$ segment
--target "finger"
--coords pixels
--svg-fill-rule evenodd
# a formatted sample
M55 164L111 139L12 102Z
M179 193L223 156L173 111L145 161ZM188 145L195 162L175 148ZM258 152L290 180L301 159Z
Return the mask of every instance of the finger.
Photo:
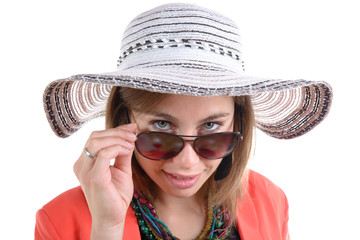
M128 164L123 164L121 170L129 174L131 173L131 158L133 151L123 147L119 145L114 145L100 151L96 159L93 167L91 170L91 176L92 180L101 184L101 183L108 182L111 180L110 167L110 160L116 158L121 158L123 162L128 162Z
M90 171L94 164L94 161L88 161L92 159L91 155L96 157L100 151L113 145L119 145L132 151L134 147L134 141L137 139L134 133L136 129L137 125L135 124L128 124L126 125L122 125L116 128L100 131L96 131L92 132L84 148L90 154L86 154L85 151L76 163L75 162L74 169L75 174L79 177L79 172L85 172Z
M133 150L130 156L130 160L126 159L122 158L124 157L119 156L115 158L114 164L113 166L118 169L131 169L131 163L133 154Z
M85 147L83 150L83 152L85 155L86 156L89 158L94 159L95 157L95 155L89 152L87 148Z
M80 183L82 183L84 179L85 179L87 174L93 166L95 161L95 159L90 158L84 155L83 151L80 156L73 166L73 170Z
M108 136L100 137L89 139L86 146L86 150L90 153L96 156L97 156L99 151L110 146L115 145L120 145L126 148L131 149L133 148L134 143L136 139L136 137L132 132L124 131L120 131L118 135L112 136ZM84 151L85 155L87 154Z
M131 123L131 124L120 125L120 126L113 128L100 131L96 131L92 132L89 138L89 139L101 137L111 136L115 136L119 134L119 132L124 131L136 133L137 126L135 123Z

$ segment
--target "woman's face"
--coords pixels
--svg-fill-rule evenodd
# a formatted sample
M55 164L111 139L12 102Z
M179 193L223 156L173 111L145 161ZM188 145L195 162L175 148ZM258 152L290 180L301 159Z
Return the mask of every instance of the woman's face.
M158 131L172 133L180 135L203 135L218 132L233 131L234 105L234 101L232 97L224 96L202 97L178 95L170 95L153 108L151 112L147 113L133 112L132 115L133 119L138 125L138 133L145 131ZM192 142L185 142L184 147L180 153L174 157L166 160L158 161L150 160L142 156L135 149L135 154L139 164L147 174L157 185L161 193L170 195L175 197L184 198L194 196L210 176L214 173L222 159L208 160L197 155L192 146Z

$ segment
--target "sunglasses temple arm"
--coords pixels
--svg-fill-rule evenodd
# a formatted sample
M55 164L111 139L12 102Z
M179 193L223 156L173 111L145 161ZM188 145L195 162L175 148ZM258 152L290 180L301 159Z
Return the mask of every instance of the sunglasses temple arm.
M240 120L239 118L240 122L240 137L242 140L243 136L243 122L242 115L243 107L238 105L236 105L237 111L238 109Z
M240 117L241 131L241 137L243 137L243 123L242 114L242 110L243 110L241 106L240 108Z
M125 107L126 118L127 120L127 124L130 124L131 123L129 115L129 112L127 107Z

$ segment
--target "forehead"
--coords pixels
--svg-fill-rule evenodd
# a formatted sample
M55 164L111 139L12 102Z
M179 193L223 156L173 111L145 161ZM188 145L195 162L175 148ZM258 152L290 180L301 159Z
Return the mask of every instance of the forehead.
M232 97L226 96L220 96L202 97L198 96L176 95L167 95L162 101L158 103L151 109L150 113L164 113L175 116L181 116L183 115L195 117L206 117L210 115L222 113L232 113L234 109L234 101Z

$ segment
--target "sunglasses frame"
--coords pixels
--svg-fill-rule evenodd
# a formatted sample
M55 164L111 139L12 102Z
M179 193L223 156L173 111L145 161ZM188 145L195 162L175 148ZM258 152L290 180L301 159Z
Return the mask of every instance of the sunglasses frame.
M144 155L139 151L135 141L136 150L137 149L139 153L139 154L148 159L156 161L166 160L176 156L177 155L182 151L184 147L186 142L192 142L192 147L196 154L206 159L211 160L219 159L227 156L231 154L236 148L239 141L239 140L243 140L240 132L218 132L205 135L196 136L192 135L179 135L171 133L162 132L158 131L145 131L140 133L139 132L138 136L142 134L153 133L157 134L170 135L174 137L176 137L182 140L182 146L177 153L170 157L157 159L149 158L150 157ZM215 135L226 134L230 134L230 133L236 136L236 144L230 154L221 157L213 158L209 158L204 156L197 151L194 146L194 143L197 139L202 138L209 137ZM191 140L187 139L183 139L185 138L195 138Z
M183 143L188 142L193 142L197 139L203 137L205 137L211 135L221 134L228 133L232 133L236 134L237 138L237 144L238 144L239 141L243 140L243 131L242 110L242 106L235 104L235 109L238 110L240 119L240 131L238 132L218 132L210 134L198 136L188 135L179 135L171 133L162 132L156 131L145 131L138 134L138 135L146 133L156 133L167 134L171 135L176 136L181 139ZM185 144L184 143L181 149L178 153L171 157L162 159L152 159L146 156L145 156L139 151L138 150L139 154L148 159L156 161L166 160L171 158L174 157L181 152ZM128 109L126 106L125 109L128 124L129 123L131 123L129 114ZM200 156L206 159L212 160L216 159L220 159L218 158L210 159L202 156L197 152L192 143L192 146L195 152ZM192 140L187 140L183 138L196 138ZM232 152L236 149L237 145L236 144L236 146ZM137 148L136 144L135 142L136 150ZM227 155L228 156L232 154L231 153ZM226 156L222 156L225 157L227 157Z

